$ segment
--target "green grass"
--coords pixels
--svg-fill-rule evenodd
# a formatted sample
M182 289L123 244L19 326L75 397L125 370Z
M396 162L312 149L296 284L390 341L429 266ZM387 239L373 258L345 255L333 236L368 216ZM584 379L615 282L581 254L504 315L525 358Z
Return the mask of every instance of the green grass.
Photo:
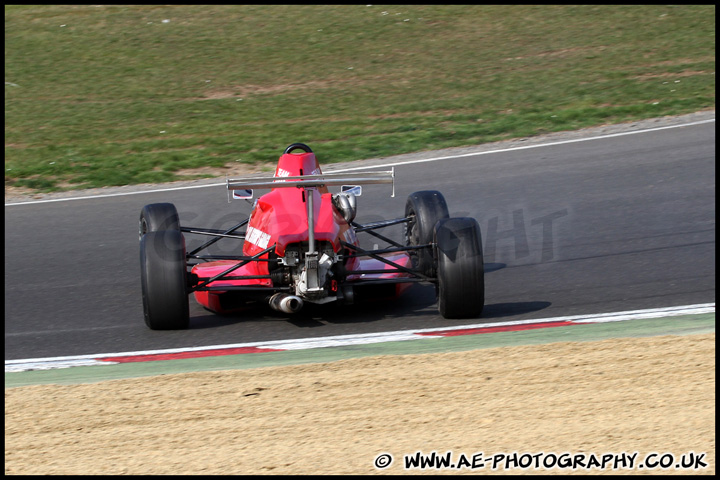
M232 171L233 166L274 164L284 148L295 141L310 144L322 164L488 142L603 124L693 112L715 106L715 9L714 5L664 6L601 5L597 6L368 6L364 5L166 6L74 6L5 6L5 184L45 191L167 181L195 177L177 175L178 170L211 167Z

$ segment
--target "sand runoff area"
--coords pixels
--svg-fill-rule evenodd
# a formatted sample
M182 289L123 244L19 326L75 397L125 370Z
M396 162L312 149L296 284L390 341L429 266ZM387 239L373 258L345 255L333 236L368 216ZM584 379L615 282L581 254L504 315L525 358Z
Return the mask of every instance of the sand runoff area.
M715 474L715 333L680 336L664 336L495 348L450 353L369 357L324 363L230 371L201 372L99 382L94 384L28 386L5 389L5 474L495 474L500 473L589 474ZM635 466L653 452L652 460L690 460L689 451L708 465L703 469L571 469L519 468L520 461L546 461L580 455L630 454L636 453ZM432 451L450 456L460 469L404 469L404 458L419 452L430 457ZM493 455L516 452L517 468L492 470Z

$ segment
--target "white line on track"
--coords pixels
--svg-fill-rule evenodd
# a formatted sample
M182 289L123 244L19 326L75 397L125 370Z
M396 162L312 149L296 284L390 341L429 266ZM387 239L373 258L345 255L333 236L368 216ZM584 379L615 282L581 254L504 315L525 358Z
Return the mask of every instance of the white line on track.
M652 318L662 318L674 316L711 313L715 312L715 303L701 304L597 314L568 316L466 325L449 327L347 335L312 338L254 342L248 343L141 351L27 359L5 360L5 373L9 373L93 365L109 365L115 362L103 362L102 358L152 355L251 347L279 350L297 350L328 347L379 343L433 338L417 334L430 334L434 332L488 328L541 323L563 322L586 323L601 323Z
M404 161L379 165L333 170L333 173L350 171L371 168L378 168L430 162L491 154L508 152L543 147L554 146L582 142L601 139L606 139L621 136L630 135L653 132L668 129L692 126L716 121L714 119L710 119L678 125L652 128L634 131L616 133L590 137L551 142L534 145L527 145L487 151L462 154L424 159Z
M401 161L382 164L332 170L332 173L337 173L374 168L379 168L431 162L500 153L567 144L639 134L659 131L669 129L679 128L715 122L715 119L704 120L677 125L658 127L634 131L616 133L576 139L565 140L534 145L528 145L448 156L436 157L424 159ZM152 193L175 191L210 187L225 186L225 182L209 184L179 187L171 187L158 189L139 191L65 198L10 203L6 203L5 206L29 205L77 200L83 200Z

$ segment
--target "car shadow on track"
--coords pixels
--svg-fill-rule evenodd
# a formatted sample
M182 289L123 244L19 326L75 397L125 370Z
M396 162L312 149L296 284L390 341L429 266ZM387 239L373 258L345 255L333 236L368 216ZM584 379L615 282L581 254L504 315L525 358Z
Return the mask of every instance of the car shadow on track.
M434 285L422 284L412 284L398 297L377 295L375 291L358 295L353 304L349 305L338 304L334 302L322 305L306 303L302 310L291 315L272 310L266 302L251 302L241 311L233 313L217 314L203 308L201 316L193 313L191 309L190 329L204 329L221 327L249 321L262 323L284 321L300 328L322 327L331 324L367 323L396 318L425 318L438 317L436 289ZM552 303L543 301L486 304L481 317L474 320L480 323L493 319L530 313L549 307ZM485 273L495 272L506 267L505 263L484 263Z
M484 263L484 272L485 274L489 273L505 268L507 265L504 263Z
M531 313L537 311L547 308L553 304L551 302L543 301L532 301L530 302L496 303L497 304L486 304L483 309L482 315L478 320L482 321L485 320Z
M307 305L300 313L301 315L287 319L297 326L304 327L319 326L327 324L339 324L366 323L396 318L410 317L419 318L434 315L438 312L433 307L436 302L436 294L434 285L412 284L407 290L397 297L386 297L369 294L357 297L354 304L345 306L336 304L320 305Z
M264 302L248 303L244 309L235 313L217 314L197 306L191 306L190 329L215 328L248 321L259 322L271 322L284 321L301 328L321 327L328 324L367 323L385 319L410 316L417 317L436 315L437 311L432 307L436 302L435 286L414 284L396 298L385 298L368 295L360 295L351 306L334 303L320 305L308 303L297 313L290 314L274 311ZM202 312L199 316L193 310Z
M382 298L372 297L358 298L353 305L343 305L332 303L321 305L306 303L302 310L294 314L287 314L274 311L264 302L251 303L241 312L219 315L206 310L200 315L191 314L190 329L200 329L217 328L245 322L265 323L270 322L285 322L302 329L321 327L331 324L335 325L367 323L393 319L408 319L412 320L431 319L439 317L435 287L431 285L412 284L401 296L394 298ZM469 320L473 323L491 322L499 318L516 316L535 312L549 307L552 302L542 301L518 302L486 304L481 317Z

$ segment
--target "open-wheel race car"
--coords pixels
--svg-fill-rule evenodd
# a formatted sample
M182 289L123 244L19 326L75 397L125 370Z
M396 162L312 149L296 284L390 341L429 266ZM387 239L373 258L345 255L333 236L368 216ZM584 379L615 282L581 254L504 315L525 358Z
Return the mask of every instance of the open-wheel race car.
M468 217L450 218L444 197L437 191L418 191L408 196L403 217L361 225L355 222L357 200L364 184L391 184L394 197L394 170L354 174L338 173L323 174L312 150L305 144L293 143L280 156L274 177L227 179L228 198L251 200L255 189L270 189L254 202L250 217L224 230L181 226L176 208L170 203L149 204L142 208L139 223L141 280L145 323L153 330L182 329L189 327L189 294L193 294L200 305L218 314L236 312L249 302L264 301L275 310L289 314L299 311L305 303L324 304L330 302L351 305L359 294L377 291L377 287L399 294L412 283L425 282L436 286L439 313L446 318L480 317L484 303L484 270L480 227L476 220ZM202 255L201 252L221 239L244 240L236 255ZM387 243L386 247L368 250L361 247L357 236L366 233ZM404 225L404 244L379 234L376 229ZM211 238L191 251L186 251L185 234L203 235ZM327 187L340 187L339 193L331 193Z

